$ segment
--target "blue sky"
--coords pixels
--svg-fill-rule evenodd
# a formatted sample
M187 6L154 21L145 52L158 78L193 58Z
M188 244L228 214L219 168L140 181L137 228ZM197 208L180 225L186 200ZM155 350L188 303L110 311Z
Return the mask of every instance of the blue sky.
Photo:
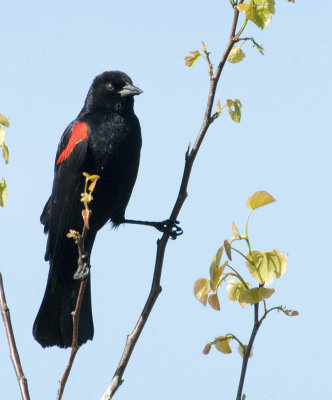
M278 249L289 256L287 273L273 285L276 292L269 301L270 305L286 305L301 312L299 317L289 318L272 313L257 336L244 390L248 399L320 399L332 397L331 376L332 369L330 283L332 278L330 262L332 185L331 176L330 78L331 48L330 23L325 1L314 4L298 1L294 4L278 0L271 25L263 32L250 23L245 32L265 47L264 57L249 45L245 45L246 59L238 65L227 64L216 96L223 102L227 98L239 98L243 104L241 124L234 124L225 111L211 127L196 160L188 190L189 196L179 217L185 235L168 244L162 279L163 290L135 349L116 398L141 400L179 398L235 398L242 359L233 345L234 353L226 356L214 350L207 356L201 355L204 344L230 331L245 341L250 334L253 310L229 304L225 294L221 296L222 309L220 313L201 306L193 297L192 289L195 279L208 275L210 260L224 239L229 238L233 221L243 230L247 211L245 200L257 190L267 190L278 202L256 211L251 221L250 232L253 248L260 250ZM106 70L124 70L145 93L135 99L135 111L142 125L143 147L138 179L126 214L128 218L162 220L169 216L178 191L188 142L194 140L201 124L209 85L206 65L200 61L191 70L184 65L183 58L191 50L200 49L202 39L208 44L212 61L217 64L227 41L233 13L227 0L206 3L189 1L160 3L152 2L77 1L59 2L7 2L2 5L2 47L0 112L11 119L6 142L10 151L10 165L0 164L0 175L6 178L9 190L6 208L0 210L1 230L1 269L23 368L28 380L32 400L55 398L58 380L62 375L69 353L58 348L43 350L31 335L31 328L45 289L48 267L43 258L46 243L39 217L51 190L55 152L61 135L67 125L79 113L93 77ZM125 343L126 335L133 329L150 288L158 233L146 227L122 226L116 232L107 226L98 234L92 256L92 291L95 339L80 349L63 399L87 399L100 398L112 377ZM18 385L10 361L4 329L0 326L0 398L19 399Z

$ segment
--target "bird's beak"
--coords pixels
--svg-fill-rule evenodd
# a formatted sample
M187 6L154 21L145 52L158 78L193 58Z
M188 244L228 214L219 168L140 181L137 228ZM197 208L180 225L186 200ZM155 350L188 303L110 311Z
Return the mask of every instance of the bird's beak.
M121 97L125 97L137 95L141 94L143 91L137 87L133 86L134 85L126 84L119 92L119 93Z

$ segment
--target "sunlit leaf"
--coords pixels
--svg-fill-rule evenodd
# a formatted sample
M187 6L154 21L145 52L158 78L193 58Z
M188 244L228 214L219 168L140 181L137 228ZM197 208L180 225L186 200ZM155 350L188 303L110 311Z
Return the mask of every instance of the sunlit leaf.
M235 223L233 221L232 228L233 236L234 238L238 238L240 236L238 230L238 229Z
M237 5L236 7L239 11L244 13L245 17L255 23L259 28L264 29L270 22L272 18L271 15L275 13L275 0L250 0L242 4Z
M0 146L3 146L6 135L6 133L1 127L0 125Z
M184 57L185 63L188 67L192 67L198 59L202 54L197 50L193 51L190 51L191 56L188 56Z
M9 127L10 125L10 120L1 114L0 115L0 125L5 125L3 126Z
M224 246L226 254L229 260L232 260L231 251L231 245L229 241L227 240L224 241Z
M242 358L243 358L244 354L244 353L246 350L248 346L244 345L239 344L241 345L238 346L238 350ZM253 353L253 346L252 346L249 356L249 358L252 357Z
M237 99L233 101L233 100L228 99L227 98L226 103L228 110L228 112L234 122L238 122L239 123L241 119L241 110L242 106L241 102Z
M232 279L230 279L227 283L226 288L226 292L231 304L235 301L238 301L243 308L246 304L246 302L242 302L241 299L241 295L242 291L246 289L246 288L242 282ZM248 282L247 285L250 289L250 285Z
M204 355L209 354L209 353L211 349L211 345L213 344L209 343L204 347L203 352Z
M220 311L220 305L219 300L217 294L213 294L208 297L208 302L213 309L219 311Z
M255 304L261 301L270 297L275 291L274 289L271 289L263 287L255 287L257 288L247 289L243 289L241 292L239 301L247 303L254 304Z
M211 279L213 278L215 271L218 267L223 253L224 247L223 245L222 247L220 247L215 255L212 260L210 266L210 275Z
M247 266L251 274L257 281L266 285L271 284L273 281L274 277L279 278L285 273L287 265L287 255L281 254L277 248L273 250L264 252L256 251L251 251L251 257L248 253L247 258L251 263L247 261Z
M237 46L233 46L233 47L227 58L228 61L232 63L237 63L243 60L245 57L246 56L241 47Z
M217 349L218 350L223 353L226 354L232 353L232 351L229 345L229 344L231 337L228 335L224 336L221 336L215 339L213 343Z
M216 291L216 290L219 285L225 268L228 264L228 261L226 261L220 266L214 270L213 277L211 277L210 284L211 289L214 291Z
M233 279L232 279L228 281L226 287L226 292L231 304L238 299L238 295L237 294L238 288L239 288L243 287L242 283Z
M0 182L0 206L3 207L5 206L5 204L7 197L7 186L5 181L3 177Z
M2 148L3 157L5 161L5 164L8 164L9 160L9 151L7 146L3 143Z
M206 306L209 292L211 291L209 283L210 281L209 279L201 278L195 282L194 287L194 294L197 300L201 302L204 306Z
M264 191L256 191L252 196L248 198L246 203L247 207L253 210L276 201L268 192Z

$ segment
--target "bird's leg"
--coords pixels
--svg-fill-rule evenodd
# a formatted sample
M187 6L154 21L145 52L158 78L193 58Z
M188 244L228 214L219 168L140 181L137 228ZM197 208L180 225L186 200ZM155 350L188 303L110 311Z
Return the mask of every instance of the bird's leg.
M175 240L177 237L183 233L183 231L179 225L179 221L170 219L165 220L160 222L144 221L130 220L126 219L122 222L125 223L135 224L142 225L151 226L164 233L168 233L170 235L171 239Z
M83 280L88 276L90 269L90 253L86 252L82 253L80 253L78 259L78 267L73 277L75 281L76 280Z

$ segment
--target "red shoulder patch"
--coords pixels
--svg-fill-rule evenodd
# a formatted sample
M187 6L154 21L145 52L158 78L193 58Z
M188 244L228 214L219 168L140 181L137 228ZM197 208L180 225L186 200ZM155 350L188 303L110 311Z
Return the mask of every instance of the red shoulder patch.
M60 154L55 164L59 164L66 160L69 156L77 144L83 140L87 139L88 137L88 127L86 123L82 122L78 123L73 127L72 132L67 145L64 149Z

